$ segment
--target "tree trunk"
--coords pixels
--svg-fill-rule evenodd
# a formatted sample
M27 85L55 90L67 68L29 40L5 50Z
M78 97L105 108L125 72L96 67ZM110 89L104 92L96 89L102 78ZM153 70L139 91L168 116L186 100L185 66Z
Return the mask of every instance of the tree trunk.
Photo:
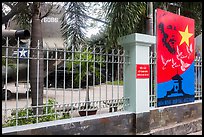
M31 52L30 57L35 58L30 60L30 76L31 92L32 102L32 106L38 106L43 105L43 90L44 72L44 62L42 58L44 57L43 54L43 48L41 27L40 12L40 2L34 2L33 5L32 23L31 38L31 48L35 48L36 49L31 49ZM34 114L42 114L43 110L42 111L42 107L34 107L33 110ZM39 47L40 50L38 50L38 45ZM37 59L37 58L41 58L42 59Z

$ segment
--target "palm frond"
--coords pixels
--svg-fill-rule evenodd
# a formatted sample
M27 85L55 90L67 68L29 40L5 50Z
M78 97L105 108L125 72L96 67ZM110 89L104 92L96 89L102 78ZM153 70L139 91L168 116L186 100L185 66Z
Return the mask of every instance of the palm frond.
M108 31L108 41L114 45L117 45L117 40L119 37L133 33L135 33L137 30L137 24L140 22L141 18L141 17L145 11L145 3L143 2L111 2L107 3L109 2L105 3L105 7L108 7L105 9L107 14L106 19L108 20L109 24L107 31Z
M62 20L61 27L62 35L65 41L69 40L71 45L75 46L76 48L80 47L78 46L85 43L85 31L84 29L86 25L86 19L85 14L86 16L85 10L86 12L86 7L84 3L82 2L68 2L64 4L65 12L62 17L61 20Z

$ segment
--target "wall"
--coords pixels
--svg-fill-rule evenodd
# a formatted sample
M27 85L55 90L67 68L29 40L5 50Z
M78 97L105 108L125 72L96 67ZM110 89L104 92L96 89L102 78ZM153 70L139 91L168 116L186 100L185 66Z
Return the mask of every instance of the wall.
M12 132L4 133L2 134L15 135L66 135L111 135L130 134L134 134L133 123L134 118L134 114L133 114L129 112L113 112L115 113L97 115L84 117L80 117L71 119L54 121L50 122L39 123L38 125L31 125L28 127L23 126L19 127L18 131L15 131L16 128L11 128L9 129L14 131ZM5 129L4 132L8 132Z
M70 119L47 122L32 125L28 126L28 125L16 127L2 128L2 134L26 135L127 135L144 134L142 133L151 134L183 134L198 131L202 129L202 120L200 120L202 117L202 101L197 101L199 102L189 103L183 104L165 107L156 108L147 112L135 115L135 113L127 112L117 112L105 114L83 117L74 118ZM151 133L154 129L164 128L165 126L166 128L157 132ZM199 119L198 122L194 120ZM171 125L172 127L167 127Z
M150 120L151 118L150 125L151 129L159 128L162 127L167 126L172 124L181 123L181 122L193 120L198 118L202 117L202 102L201 102L197 101L199 102L189 103L183 104L170 106L166 107L161 107L150 111Z

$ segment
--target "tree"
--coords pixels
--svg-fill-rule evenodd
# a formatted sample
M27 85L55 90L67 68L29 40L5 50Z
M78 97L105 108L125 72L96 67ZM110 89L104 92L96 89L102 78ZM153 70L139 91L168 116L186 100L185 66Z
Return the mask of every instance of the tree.
M106 30L105 34L107 34L107 39L103 40L103 41L107 41L105 46L109 46L111 48L115 47L120 48L120 47L118 44L118 38L129 34L138 32L140 28L138 26L142 20L141 20L145 13L145 3L143 2L105 2L103 6L106 19L106 23L107 21L108 23L105 30ZM110 67L115 70L114 71L112 75L113 75L114 79L121 79L124 77L123 76L121 72L118 76L118 69L122 72L122 65L119 65L119 69L117 65L118 64L114 64ZM108 53L112 53L112 51L113 50L109 49Z
M44 71L44 60L39 58L44 58L43 51L38 49L43 49L43 45L41 28L40 9L40 2L33 2L32 11L32 28L31 35L32 33L31 42L31 48L35 48L31 50L31 52L30 56L36 58L38 58L37 60L35 59L31 59L30 62L30 80L31 88L32 106L44 105L43 104L43 95ZM42 114L42 108L41 108L38 110L35 107L34 112L35 113L38 111L38 114Z
M2 7L2 26L4 23L6 28L7 26L8 21L14 17L16 15L20 13L21 13L22 9L26 9L25 8L27 4L26 2L3 2L2 5L3 9ZM7 9L12 9L9 11L5 10Z
M106 18L109 23L107 26L108 33L108 37L109 41L112 41L112 44L117 44L117 38L128 34L137 32L142 33L147 33L148 29L146 31L147 27L145 26L150 24L146 24L149 19L149 14L150 16L149 10L153 10L153 16L156 8L161 8L161 9L176 13L178 14L177 8L171 6L170 2L106 2L104 5L104 9L106 14ZM200 34L200 33L202 29L202 2L176 2L180 8L180 15L188 17L195 19L196 29L196 35Z
M107 19L109 23L107 26L108 36L108 40L112 47L116 47L118 45L117 40L119 37L127 35L133 33L137 32L137 26L141 19L141 16L144 14L145 10L145 3L143 2L106 2L104 5L105 8L106 18Z
M154 2L154 9L159 8L160 8L164 10L178 14L178 10L180 9L180 15L191 18L195 20L195 36L199 35L201 33L202 27L202 2L173 2L175 3L167 2Z
M7 13L4 12L7 10L2 10L2 24L7 24L9 20L13 19L17 21L21 27L25 28L29 28L29 24L32 19L31 32L32 30L31 37L31 49L32 47L30 57L31 57L38 58L36 57L42 58L38 60L32 59L30 61L30 80L31 88L32 106L38 106L43 105L43 94L44 70L43 57L43 52L42 47L43 49L41 26L41 19L47 16L51 13L51 9L53 8L53 4L52 2L47 11L43 15L40 6L44 3L36 2L5 2L1 4L5 7L5 6L10 7L10 11ZM32 109L35 115L38 111L38 114L42 114L42 108L38 109ZM42 49L38 52L37 48ZM39 52L39 57L38 55Z
M201 34L202 28L202 2L182 2L181 5L181 15L191 18L195 19L195 36L199 36L197 35Z
M86 12L86 7L84 2L67 2L64 4L65 12L61 19L62 23L61 24L62 35L65 40L66 45L67 44L70 44L69 47L74 46L74 48L78 48L79 50L79 46L85 44L85 34L84 30L86 26L86 15L85 10Z

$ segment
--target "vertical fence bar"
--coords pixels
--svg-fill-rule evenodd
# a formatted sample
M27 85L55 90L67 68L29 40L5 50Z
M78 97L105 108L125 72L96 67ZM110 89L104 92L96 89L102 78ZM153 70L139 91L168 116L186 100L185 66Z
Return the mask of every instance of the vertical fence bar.
M49 75L48 70L49 72L48 68L49 70L48 64L49 66L49 56L48 45L46 48L46 115L48 112L48 86L49 82L48 84L49 80L48 82Z
M65 81L65 77L66 63L66 46L64 46L64 50L63 54L64 52L64 57L63 62L64 60L63 64L64 62L64 73L63 77L64 75L63 80L64 78L63 85L64 85L63 88L63 112L65 112L65 90L66 86L65 86L68 81ZM66 82L66 83L65 84L65 82ZM67 85L68 85L68 84L67 83ZM68 88L68 87L67 86L67 88Z
M118 48L118 57L117 61L118 59L117 64L118 74L118 78L117 91L117 104L119 107L119 86L120 74L119 76L120 72L119 74L120 68L119 69L120 61L119 63L120 57L120 50Z
M100 84L99 88L100 92L99 97L99 111L101 114L101 72L103 71L101 71L102 57L102 49L100 45L100 66L99 71L100 69L99 73L100 71Z
M198 57L198 61L197 64L198 62L197 69L198 67L197 76L197 85L198 97L198 101L200 98L200 91L201 93L200 84L200 57Z
M86 63L86 75L87 73L86 78L86 101L85 99L86 105L84 106L86 106L85 110L86 110L86 117L88 115L88 111L87 110L88 110L89 102L89 86L88 79L89 75L88 62L88 46L87 44L86 55L87 55L86 58L87 56Z
M200 76L200 98L198 98L202 100L202 57L200 57L200 64L199 62L200 68L200 73L201 71Z
M112 56L111 54L112 58L112 103L111 101L112 104L110 105L111 109L113 106L113 102L114 90L114 85L113 87L114 83L114 49L112 49Z
M71 61L72 65L71 63L72 68L71 66L72 70L72 82L71 95L71 115L72 113L71 117L73 117L73 90L74 84L73 86L74 81L74 77L73 73L74 69L73 71L74 63L73 65L74 61L73 63L74 59L74 46L72 43L72 50L71 48L72 53L71 51L72 55L72 60Z
M94 62L93 63L93 102L95 99L94 100L95 92L94 94L95 89L94 91L95 87L95 71L96 63L95 65L96 58L95 57L96 55L95 50L95 46L94 44L93 54L93 58Z
M195 99L198 99L198 91L197 84L198 84L197 80L197 76L198 72L197 74L198 64L198 57L196 55L195 59L194 63L195 62L194 70L195 68L194 72L195 70L194 76L195 74Z
M26 115L28 119L28 110L29 104L28 106L29 102L29 95L31 91L30 90L29 83L30 85L29 81L30 82L29 78L30 80L29 76L29 72L30 62L30 49L28 44L27 53L28 51L27 58L27 66L28 64L27 69L27 100L25 101L27 101L26 105L27 107L26 112L27 114Z
M81 67L82 63L81 65L82 57L82 46L80 46L80 53L79 64L80 62L79 69L79 109L81 106L81 102L80 104L81 100Z
M38 113L39 105L38 107L39 101L38 103L39 99L38 101L39 97L39 47L40 43L38 39L37 44L37 114L36 112L37 116L36 119L37 117L37 124L38 122Z
M108 85L107 87L108 83L108 49L106 47L106 95L105 99L107 102L107 94L108 94L107 92L108 88L107 90ZM106 102L105 107L107 107L107 103Z
M154 58L154 79L153 77L154 83L154 90L153 88L154 92L154 96L155 94L154 98L157 98L157 65L156 61L157 59L157 55L155 51ZM154 107L157 107L157 102L156 100Z
M152 82L151 84L152 78L152 74L151 76L152 71L152 67L151 63L152 65L151 58L152 60L151 54L152 56L152 51L150 51L150 56L149 60L150 68L150 78L149 81L150 79L149 85L150 87L149 91L150 97L150 102L149 106L151 109L152 103Z
M8 52L8 45L9 45L8 41L8 37L6 37L6 68L5 72L6 70L5 75L5 118L4 118L6 121L7 117L7 87L8 89L7 85L8 81L7 82L8 76L8 55L9 57Z
M16 68L17 70L16 74L17 72L16 78L17 76L16 81L16 127L18 124L18 90L19 84L18 79L19 81L19 75L18 77L19 73L19 38L18 36L17 43L17 67Z
M123 84L126 78L125 75L124 76L126 69L125 71L126 61L126 52L123 48ZM126 102L125 104L123 99L122 111L123 109L124 111L124 108L126 104ZM125 92L123 89L123 95L124 97L124 92ZM124 86L125 86L125 85L124 84Z
M54 103L55 113L55 120L57 119L56 115L57 117L56 112L56 101L57 99L56 95L57 97L56 90L58 88L58 84L57 86L58 82L57 80L58 78L58 73L57 75L58 71L58 67L57 69L58 63L58 59L57 55L58 57L57 51L58 53L57 47L55 44L55 99Z

